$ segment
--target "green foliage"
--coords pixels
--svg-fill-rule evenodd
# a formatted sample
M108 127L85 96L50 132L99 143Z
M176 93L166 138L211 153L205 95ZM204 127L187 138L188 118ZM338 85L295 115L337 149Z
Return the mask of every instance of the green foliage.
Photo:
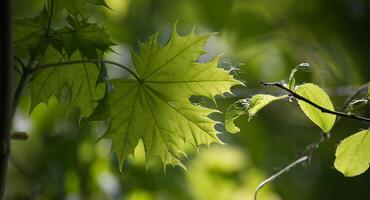
M258 95L254 95L250 101L249 107L248 110L249 119L250 119L255 116L258 112L266 106L275 101L287 98L287 95L276 97L271 95L263 94L256 94Z
M341 142L336 151L336 157L334 165L336 169L343 173L346 176L350 177L358 175L363 173L369 168L370 158L370 129L364 130L356 133L348 137Z
M49 43L48 41L45 41L39 46L40 41L44 36L47 29L48 13L46 9L43 9L38 16L32 18L22 19L16 20L13 24L13 43L16 55L20 57L30 57L37 48L41 55L43 54L47 47Z
M49 24L51 8L53 4L54 14L61 8L71 11L72 7L68 7L68 1L53 1L56 4L50 3L48 9L44 8L36 18L19 20L15 24L15 47L16 55L22 58L29 58L30 68L35 68L32 64L37 62L37 65L48 64L53 64L72 60L91 59L98 59L102 57L104 53L111 50L112 43L105 29L94 23L89 23L87 19L80 17L68 15L66 19L66 24L58 29L53 28L53 24ZM97 101L103 97L105 89L105 84L101 82L101 74L104 73L104 67L91 64L80 64L76 65L60 66L36 71L32 76L29 86L31 93L31 111L40 103L47 103L50 97L54 95L61 101L69 104L80 109L80 118L87 117L93 112L97 104Z
M228 107L227 110L225 114L225 129L230 133L236 133L240 132L240 129L234 124L234 120L235 120L241 116L241 115L245 114L247 109L249 105L249 102L244 99L243 99L235 102Z
M335 115L330 114L321 112L320 110L307 103L303 101L299 100L298 103L300 107L307 117L318 126L325 132L329 132L334 124L336 117ZM298 94L319 105L330 110L334 110L333 104L332 103L328 95L319 87L311 83L307 83L307 84L300 85L296 90Z
M229 106L225 114L225 127L228 132L232 133L236 133L240 131L240 129L239 128L235 126L234 121L235 120L239 117L244 114L248 114L249 120L253 117L262 109L266 106L275 101L283 99L288 97L289 96L285 95L277 97L271 95L263 94L258 94L251 97L253 98L247 99L243 99L236 102Z
M102 75L105 71L105 65L85 64L72 64L67 62L86 59L98 60L102 58L104 53L110 51L113 44L104 28L95 23L90 23L87 18L83 17L86 1L82 0L72 1L58 1L49 1L48 7L44 9L37 18L21 21L19 30L20 34L16 36L16 44L26 41L26 45L19 45L19 49L29 49L30 64L37 60L36 68L40 65L50 65L51 67L34 71L29 86L31 93L31 111L40 103L47 103L53 95L62 103L69 105L69 109L75 107L79 108L79 119L87 118L94 112L92 119L110 118L110 128L103 137L111 139L113 143L112 148L117 155L120 163L120 170L128 155L132 154L140 139L142 139L145 147L147 164L158 157L164 164L181 165L180 159L185 153L183 145L190 144L195 147L204 144L208 145L213 142L221 143L214 126L218 123L207 116L218 111L214 109L193 105L189 99L193 96L202 96L214 101L215 95L222 95L226 92L230 92L230 88L241 83L233 78L227 71L217 67L220 55L205 63L195 62L204 52L203 47L211 34L198 35L194 34L194 29L186 36L179 36L175 26L170 39L163 47L157 41L158 34L152 35L146 43L140 43L140 53L132 52L132 57L137 74L137 80L123 78L102 82ZM53 24L49 24L51 18L64 10L68 12L62 27L55 29ZM92 1L96 4L105 5L104 1ZM51 66L61 62L67 65ZM99 109L94 111L101 99ZM26 30L32 34L23 35ZM36 60L33 54L39 55Z
M146 163L148 164L157 157L166 165L181 165L180 159L184 154L184 143L190 144L196 147L203 144L208 145L213 142L221 143L217 136L217 132L214 127L216 122L207 117L218 110L193 105L189 99L192 95L208 97L213 100L215 95L221 95L226 92L230 92L230 87L241 84L225 71L217 67L219 56L206 63L194 62L204 53L203 47L210 35L195 35L193 30L186 36L178 35L175 27L169 40L165 46L160 46L157 39L158 34L151 36L147 42L140 44L140 54L132 52L133 59L136 71L140 80L136 80L125 78L114 79L109 81L113 88L102 103L101 110L105 111L107 116L111 117L111 127L104 136L112 140L113 151L117 154L121 168L128 155L133 153L139 139L143 139L146 155Z
M103 97L105 89L105 84L97 82L100 74L98 66L91 64L80 64L78 65L73 65L54 67L38 71L33 75L30 86L31 92L31 111L40 103L47 103L51 96L55 95L58 99L76 107L80 108L80 117L88 117L93 111L97 105L97 101ZM41 61L41 64L45 64L56 63L70 60L67 57L62 55L52 47L49 47L46 52L44 57ZM79 52L75 52L70 58L76 60L81 59Z
M61 44L62 44L59 48L59 50L63 49L66 54L70 57L77 49L83 58L96 59L100 57L103 52L111 51L110 45L111 47L113 44L110 40L105 28L101 27L95 23L90 23L85 19L80 20L77 18L70 15L67 18L68 26L58 30L56 37L61 40Z
M101 6L103 6L109 8L109 7L105 1L106 0L54 0L54 14L60 14L65 10L75 16L85 16L86 14L87 9L87 5L90 4ZM49 5L51 5L53 0L49 0Z

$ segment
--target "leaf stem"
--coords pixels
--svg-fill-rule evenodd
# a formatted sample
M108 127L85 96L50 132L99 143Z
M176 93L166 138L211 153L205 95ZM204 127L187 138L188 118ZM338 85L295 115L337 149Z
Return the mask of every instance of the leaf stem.
M127 67L123 65L113 61L105 60L89 59L91 60L78 60L62 62L49 64L39 65L33 69L32 68L31 73L48 68L55 67L61 67L69 65L79 64L88 63L98 64L100 63L111 64L115 66L119 67L125 70L135 77L136 80L141 81L141 80L136 73Z
M330 114L343 117L349 118L364 122L369 123L370 123L370 119L364 117L358 116L352 113L347 113L336 111L331 110L323 107L302 96L288 88L283 85L282 83L278 82L267 83L265 82L261 82L262 85L267 86L272 86L277 87L286 91L292 96L307 103L320 110L321 112Z

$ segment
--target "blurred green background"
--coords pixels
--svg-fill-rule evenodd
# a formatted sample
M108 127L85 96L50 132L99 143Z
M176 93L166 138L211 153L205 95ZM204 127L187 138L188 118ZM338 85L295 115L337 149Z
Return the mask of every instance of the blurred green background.
M25 141L14 141L10 160L6 195L6 199L100 199L126 199L130 200L173 199L225 200L252 199L255 187L264 179L304 153L306 145L320 138L320 130L308 120L296 105L288 101L276 103L266 108L249 122L245 116L235 121L242 131L236 135L224 133L219 136L227 145L213 145L209 148L202 148L197 152L192 152L184 162L187 172L179 167L163 169L159 167L146 170L140 144L135 158L126 161L122 174L118 169L118 162L109 151L110 141L96 141L103 131L101 123L78 128L72 117L66 120L64 108L51 98L48 105L39 105L32 114L28 115L30 99L25 95L17 112L13 129L28 131L29 139ZM313 82L324 88L332 98L336 109L340 108L346 98L360 85L370 80L370 2L366 0L314 0L306 1L284 0L106 0L111 9L89 6L89 18L106 26L116 45L114 49L116 54L107 55L107 59L114 60L126 65L131 65L130 47L136 48L138 41L143 41L154 32L161 30L161 40L165 43L173 24L177 19L179 33L186 34L195 23L197 32L218 32L206 45L208 57L224 52L221 65L232 69L236 77L246 83L247 87L234 88L235 96L224 99L218 98L218 106L224 112L228 105L238 99L248 97L256 93L280 93L281 91L260 87L259 81L277 81L287 79L292 68L299 63L306 62L311 63L311 69L297 74L297 83ZM370 172L351 178L346 178L333 168L334 152L340 140L364 127L364 125L350 120L343 119L334 128L331 139L320 147L314 154L311 163L295 168L262 190L258 199L276 200L281 199L305 200L320 199L355 200L370 199ZM13 0L14 18L33 17L43 8L46 0ZM110 77L122 76L120 71L109 70Z

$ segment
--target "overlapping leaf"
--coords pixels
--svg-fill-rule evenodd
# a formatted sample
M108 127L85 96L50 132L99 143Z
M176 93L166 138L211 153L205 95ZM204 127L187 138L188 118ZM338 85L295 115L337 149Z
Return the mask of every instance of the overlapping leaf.
M13 42L16 55L20 57L29 57L35 50L37 47L40 54L43 54L48 44L48 41L43 41L41 44L40 41L45 34L47 28L47 24L48 14L46 9L43 9L37 17L17 20L13 24Z
M140 80L121 78L109 81L114 87L102 104L103 110L108 111L111 118L111 127L104 136L112 140L112 147L120 162L120 168L128 155L133 153L136 146L141 138L144 144L147 164L155 158L159 158L164 164L181 165L180 159L184 153L183 144L188 143L196 147L203 144L208 145L213 142L221 142L217 136L217 132L214 127L216 123L207 116L217 110L194 105L188 100L192 95L203 96L213 99L215 95L221 95L226 92L230 92L230 87L241 84L224 70L217 67L219 56L206 63L195 62L203 52L203 47L210 35L195 35L193 31L185 36L178 35L175 27L166 45L162 46L158 43L157 34L151 36L147 42L140 44L140 54L132 52L135 68Z
M97 105L97 101L103 97L105 89L105 84L98 83L98 79L100 71L96 65L92 64L80 64L76 65L60 66L41 70L33 75L30 86L31 92L31 110L37 105L42 102L47 103L50 97L54 95L59 99L63 97L62 93L64 88L68 90L68 96L66 99L71 105L79 107L81 112L80 117L88 117L93 111ZM63 56L53 48L49 47L46 52L44 59L40 62L43 64L63 62L70 59L65 56ZM82 59L78 52L77 52L71 56L71 59Z
M106 31L105 28L101 27L94 23L89 23L87 20L83 19L82 20L72 16L68 16L67 19L69 27L65 27L59 30L56 37L61 40L61 45L59 51L64 50L70 57L74 52L78 50L82 56L82 57L92 59L98 59L102 52L105 52L111 50L110 46L114 45L110 40L109 36Z

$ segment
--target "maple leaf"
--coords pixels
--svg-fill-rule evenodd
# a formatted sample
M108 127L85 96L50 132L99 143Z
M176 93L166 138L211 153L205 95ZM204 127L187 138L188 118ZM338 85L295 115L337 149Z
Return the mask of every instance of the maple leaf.
M28 18L16 20L13 24L13 41L15 52L18 56L25 58L32 54L35 50L40 40L45 34L47 27L46 27L48 16L46 8L44 8L36 17L32 18ZM49 44L46 40L39 48L40 54L43 54Z
M220 55L206 63L195 62L204 53L203 47L211 34L199 35L194 35L194 29L186 36L179 36L175 26L168 42L162 47L157 40L158 34L152 35L146 43L140 43L140 53L131 52L139 80L124 78L120 78L108 81L113 86L112 90L103 101L99 110L104 110L111 119L110 129L102 136L112 140L112 148L118 157L121 170L124 161L128 155L132 154L140 139L143 141L147 166L153 159L158 158L163 162L164 167L169 164L182 166L180 159L185 154L183 145L187 143L195 147L203 144L208 145L214 142L222 143L217 136L218 132L214 129L216 122L207 116L212 113L217 112L217 110L195 105L190 102L189 98L194 95L207 97L214 100L215 95L222 95L230 90L232 86L241 84L226 71L217 67Z
M102 52L112 51L110 47L115 44L110 41L109 35L107 33L105 28L99 26L95 23L90 23L85 19L79 19L70 15L66 18L69 25L69 27L65 27L57 31L57 38L61 40L61 47L57 50L61 51L63 49L69 56L73 54L77 49L83 57L86 58L92 58L97 59Z
M59 100L63 99L63 89L68 89L68 98L66 99L69 104L80 108L80 117L88 117L93 111L97 105L97 101L101 99L104 95L105 87L105 83L99 83L100 70L95 64L77 64L80 66L73 65L69 65L44 69L38 71L33 75L30 83L31 99L31 111L40 103L47 103L51 96L55 95ZM58 63L58 62L69 61L69 59L62 55L50 45L43 58L40 62L40 64ZM76 52L70 57L73 59L81 59L80 53Z

